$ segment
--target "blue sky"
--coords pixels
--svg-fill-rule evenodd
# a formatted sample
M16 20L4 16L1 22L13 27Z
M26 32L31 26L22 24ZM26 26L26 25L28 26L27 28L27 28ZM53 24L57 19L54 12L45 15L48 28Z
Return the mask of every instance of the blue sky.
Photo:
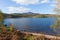
M38 13L45 14L54 14L56 12L53 11L55 7L54 4L55 6L55 0L0 0L0 10L1 10L5 13L9 13L7 14L13 13L17 13L30 12Z

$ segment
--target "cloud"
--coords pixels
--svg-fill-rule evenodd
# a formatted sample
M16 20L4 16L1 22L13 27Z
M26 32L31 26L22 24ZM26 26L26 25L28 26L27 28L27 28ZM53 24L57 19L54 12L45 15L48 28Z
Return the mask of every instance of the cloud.
M24 5L28 5L33 4L33 5L42 3L46 3L50 0L13 0L11 1L18 3L16 4Z
M45 3L49 2L49 0L42 0L41 3Z
M18 13L29 12L31 9L23 7L9 7L7 8L9 13Z
M41 0L11 0L19 4L24 5L35 4L39 4L39 1Z

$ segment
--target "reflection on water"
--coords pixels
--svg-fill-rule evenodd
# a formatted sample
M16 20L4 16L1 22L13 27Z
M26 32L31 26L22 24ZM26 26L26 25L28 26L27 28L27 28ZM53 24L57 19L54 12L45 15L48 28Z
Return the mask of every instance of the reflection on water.
M52 18L19 18L15 19L9 18L11 19L5 19L5 23L3 23L9 25L10 23L14 24L15 29L17 29L21 31L25 31L34 32L39 32L52 34L56 34L56 32L54 32L54 30L50 28L50 25L54 24L55 20Z

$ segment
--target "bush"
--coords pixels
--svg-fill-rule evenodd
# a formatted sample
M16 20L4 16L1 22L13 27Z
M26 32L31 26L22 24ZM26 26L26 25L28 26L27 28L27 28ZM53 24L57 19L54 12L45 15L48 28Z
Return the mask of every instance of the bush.
M13 23L12 25L11 23L8 29L8 31L12 32L14 29Z
M0 32L7 32L7 26L6 28L3 24L0 28Z

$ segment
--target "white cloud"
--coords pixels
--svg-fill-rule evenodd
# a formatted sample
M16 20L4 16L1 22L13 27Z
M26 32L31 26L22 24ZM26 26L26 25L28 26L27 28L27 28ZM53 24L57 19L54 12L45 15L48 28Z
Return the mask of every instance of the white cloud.
M41 3L45 3L49 2L49 0L42 0Z
M12 0L12 1L17 3L21 5L25 5L34 4L46 3L50 0Z
M19 4L24 5L35 4L39 4L39 1L41 0L11 0Z
M29 12L31 9L23 7L9 7L7 8L9 13L18 13Z

